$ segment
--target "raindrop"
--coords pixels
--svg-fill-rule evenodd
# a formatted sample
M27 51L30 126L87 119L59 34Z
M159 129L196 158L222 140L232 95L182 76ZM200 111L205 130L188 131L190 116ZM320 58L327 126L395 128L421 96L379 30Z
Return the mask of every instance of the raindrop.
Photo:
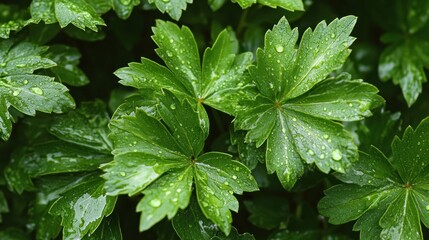
M168 57L172 57L173 55L170 51L166 51Z
M425 209L429 211L429 205L426 205Z
M26 85L28 84L28 80L24 80L23 84Z
M295 117L291 120L295 122L298 120L295 118Z
M310 151L309 149L307 153L311 156L314 156L315 155L314 151L310 149Z
M231 177L235 180L238 178L236 177L238 176L234 175Z
M43 90L41 88L37 87L32 87L31 90L32 91L37 94L39 95L43 95Z
M332 153L332 159L338 161L342 159L342 153L339 149L335 149Z
M157 199L152 199L149 204L153 207L159 207L161 204L161 200Z
M284 49L282 45L276 45L275 48L278 53L280 53L284 51Z
M227 185L228 187L229 183L230 182L225 181L224 184L225 185Z
M207 207L208 205L208 203L204 201L202 203L203 207Z
M18 90L13 91L12 95L14 96L18 96L20 94L21 90L18 89Z
M240 171L240 167L236 167L235 170L235 171L239 172L237 171Z
M336 35L333 33L331 34L331 38L335 38Z
M319 159L324 159L325 158L325 154L321 154L319 157L321 158Z
M175 104L171 104L170 107L173 111L174 110L176 109L176 105Z
M285 128L283 128L281 129L282 133L286 133L286 132Z
M324 139L328 139L330 137L326 134L324 135L323 136Z
M122 177L126 176L126 173L124 172L120 172L120 174Z
M23 68L27 66L24 64L16 64L16 67L21 68Z
M178 193L179 193L183 190L180 188L179 188L175 191Z
M179 200L177 198L173 198L172 200L173 202L177 202Z

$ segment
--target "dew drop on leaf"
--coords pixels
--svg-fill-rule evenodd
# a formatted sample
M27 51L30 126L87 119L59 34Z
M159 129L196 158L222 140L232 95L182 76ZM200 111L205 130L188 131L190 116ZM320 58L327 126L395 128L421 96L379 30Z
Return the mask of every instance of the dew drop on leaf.
M310 149L310 151L309 149L307 153L311 156L314 156L315 155L314 151Z
M13 91L13 95L12 93L13 96L18 96L20 94L21 90L18 89L18 90Z
M41 88L37 87L33 87L32 86L31 91L39 95L43 95L43 90Z
M161 204L161 200L157 199L152 199L149 204L153 207L159 207Z
M332 153L332 159L338 161L342 159L342 153L339 149L335 149Z
M278 53L282 53L284 50L283 46L281 45L276 45L275 48Z
M429 211L429 205L426 205L425 209Z
M231 177L235 180L238 178L236 177L238 176L234 175Z
M171 104L170 107L172 110L175 110L176 108L175 104Z

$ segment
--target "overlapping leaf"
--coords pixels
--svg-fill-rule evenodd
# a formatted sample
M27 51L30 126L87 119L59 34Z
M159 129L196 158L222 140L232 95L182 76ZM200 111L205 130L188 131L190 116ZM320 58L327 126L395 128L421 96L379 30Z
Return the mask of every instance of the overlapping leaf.
M16 44L12 41L7 40L0 42L0 129L1 139L7 140L11 132L13 119L8 110L11 106L23 113L29 115L34 115L36 111L60 113L75 106L71 96L67 93L68 89L63 85L53 81L53 79L47 76L33 74L34 70L50 68L56 65L52 60L41 56L47 49L47 47L40 46L27 42L21 42Z
M59 82L73 86L81 86L85 85L89 83L89 79L85 74L78 66L81 55L77 49L75 48L64 45L54 45L49 47L46 57L52 60L56 63L56 66L49 69Z
M371 115L371 109L382 104L383 100L376 94L378 90L374 86L365 83L360 80L350 80L350 76L344 75L331 79L325 79L331 72L341 67L350 52L348 48L354 39L349 36L356 21L355 17L350 16L340 19L336 19L328 25L324 22L320 23L314 30L308 29L303 35L299 48L295 47L298 36L298 29L291 29L285 18L281 19L277 25L266 33L264 49L257 49L257 65L250 68L250 74L259 92L252 101L242 102L244 111L239 111L235 120L236 129L248 130L246 140L259 146L266 141L266 164L269 173L276 172L281 182L286 189L291 189L296 181L304 173L304 163L315 163L320 170L326 173L332 169L341 172L353 161L357 159L357 148L353 143L351 136L348 132L344 131L342 126L331 120L346 121L358 120Z
M234 193L241 194L245 191L252 191L257 190L257 185L247 168L239 162L233 161L229 155L215 152L201 154L208 131L208 123L200 123L199 113L185 100L180 100L169 92L165 92L160 98L157 108L160 119L153 117L140 109L136 109L133 114L115 118L111 122L112 133L110 137L113 141L115 160L103 166L107 192L111 195L124 194L134 195L142 192L144 196L137 206L137 211L142 211L140 226L140 230L146 230L166 216L170 219L175 216L178 210L187 208L192 192L192 186L194 182L200 207L206 217L218 225L221 230L227 234L230 232L232 219L230 210L238 211L238 202L233 195Z
M392 143L392 157L388 160L381 152L374 148L368 154L361 153L359 161L355 163L343 174L336 175L344 184L337 185L325 191L326 196L318 204L319 212L328 217L330 222L336 224L357 220L353 230L361 231L361 239L423 239L420 221L429 228L429 177L428 173L429 165L427 158L429 154L429 118L425 118L415 130L410 127L407 128L402 139L396 137Z
M187 4L193 2L193 0L148 0L148 2L155 5L162 13L167 12L170 16L171 17L176 20L179 20L181 16L183 10L186 10Z
M121 79L120 84L141 89L146 88L158 89L162 88L167 89L178 95L187 97L192 104L198 104L199 111L203 110L200 104L204 103L212 107L230 114L234 114L234 107L239 106L238 101L244 99L248 99L247 94L251 90L243 91L253 86L246 75L245 71L252 61L252 53L247 53L237 54L238 50L238 44L237 40L232 32L225 30L220 33L212 48L207 48L203 56L202 65L194 37L189 28L185 27L180 28L176 25L169 22L157 21L157 25L153 30L155 34L153 38L159 48L156 51L169 68L165 67L145 58L141 58L141 63L130 63L128 67L119 69L114 73Z
M21 10L18 6L7 4L0 4L0 12L2 13L0 17L0 38L9 38L10 32L13 31L18 31L30 23L32 23L32 19L29 19L28 12L28 10Z
M36 228L36 234L39 239L54 238L58 235L62 224L64 239L80 239L85 235L94 233L104 218L112 213L116 200L116 196L106 196L104 189L104 181L100 176L99 165L111 161L114 157L110 154L111 144L107 138L109 117L105 111L103 102L98 102L83 103L81 108L63 115L53 116L49 125L49 131L53 136L44 140L36 142L34 146L27 146L23 147L15 153L5 171L6 180L10 188L18 192L26 190L37 190L38 192L31 216Z
M251 6L256 3L257 3L271 7L276 8L276 7L280 7L290 11L293 11L298 10L302 11L304 10L304 6L302 0L232 0L232 2L236 2L243 8L247 8Z
M37 21L41 20L48 24L50 24L58 22L62 29L63 28L70 24L70 23L84 31L86 27L94 31L98 31L97 25L106 25L95 9L85 0L77 0L73 1L61 0L33 0L30 7L31 11L32 18Z
M254 237L250 234L247 233L243 234L239 234L235 228L232 228L231 234L226 237L219 229L218 227L205 217L203 213L199 207L197 202L195 198L192 198L188 208L184 210L178 212L176 216L173 219L173 225L176 232L181 240L191 240L195 239L206 240L222 240L220 239L229 240L254 240Z

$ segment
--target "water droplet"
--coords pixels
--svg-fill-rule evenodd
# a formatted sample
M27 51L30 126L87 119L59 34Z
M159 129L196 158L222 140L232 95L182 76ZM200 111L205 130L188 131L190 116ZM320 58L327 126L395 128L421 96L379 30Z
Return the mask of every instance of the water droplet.
M330 137L326 134L324 135L323 136L324 139L328 139Z
M291 120L295 122L298 120L295 118L295 117Z
M286 133L286 132L285 128L283 128L281 129L282 133Z
M321 158L319 159L324 159L325 158L325 154L321 154L319 157Z
M175 191L178 193L179 193L183 190L180 188L179 188Z
M168 191L164 194L168 195L171 194L171 191Z
M175 104L171 104L170 107L172 110L175 110L176 108Z
M332 153L332 159L338 161L342 159L342 153L339 149L335 149Z
M122 177L126 176L126 173L124 172L120 172L120 174Z
M224 184L225 185L227 185L228 187L229 183L230 182L225 181Z
M347 104L350 106L348 107L353 107L353 104L351 103Z
M17 89L18 90L13 91L12 95L14 96L18 96L20 94L21 90Z
M173 202L177 202L179 200L177 198L173 198L172 201Z
M231 177L235 180L238 178L236 177L238 176L234 175Z
M43 90L41 88L37 87L32 87L31 90L32 91L37 94L39 95L43 95Z
M313 156L315 155L314 151L310 149L310 151L309 149L307 153L310 155Z
M276 45L275 48L278 53L280 53L284 51L284 49L282 45Z
M335 38L336 35L333 33L331 34L331 38Z
M24 64L16 64L16 67L21 68L23 68L27 66Z
M425 209L429 211L429 205L426 205Z
M161 204L161 200L157 199L152 199L149 204L153 207L159 207Z
M207 207L208 205L208 203L204 201L202 203L203 207Z
M273 83L269 83L269 86L272 90L274 87Z

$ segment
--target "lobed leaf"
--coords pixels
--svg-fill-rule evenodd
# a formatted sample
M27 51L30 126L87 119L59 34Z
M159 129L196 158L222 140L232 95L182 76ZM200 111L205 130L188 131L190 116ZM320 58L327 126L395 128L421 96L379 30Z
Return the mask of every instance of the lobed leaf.
M72 24L78 28L85 30L86 27L96 32L98 31L97 25L105 25L103 20L92 6L85 0L65 1L67 0L33 0L30 6L31 16L37 21L43 20L46 24L50 24L58 22L61 28L63 28L70 24Z
M35 115L36 110L48 113L54 112L59 113L75 106L71 96L67 93L68 89L60 83L54 82L52 78L45 76L32 74L36 70L50 68L56 65L52 60L41 56L48 48L39 46L29 42L21 42L16 44L12 41L7 40L0 43L0 117L0 122L1 138L5 140L10 136L13 118L8 111L10 106L27 115Z
M350 52L348 48L354 39L349 36L356 21L355 17L350 16L340 19L336 19L328 25L322 21L313 31L309 29L303 34L298 50L295 46L299 35L297 29L291 29L285 18L281 19L276 26L265 34L265 48L257 50L257 61L256 66L251 66L249 70L251 77L257 88L258 95L252 93L254 100L241 102L242 106L235 119L235 129L247 130L246 141L255 142L257 147L266 142L266 165L269 173L276 172L280 181L285 188L290 190L304 172L304 162L309 164L314 163L323 172L327 173L332 169L342 173L351 163L357 159L357 148L353 143L351 134L343 130L343 127L331 120L347 121L358 120L371 115L370 110L383 104L384 100L378 95L375 87L358 80L350 80L349 76L343 74L336 78L325 79L331 72L341 67Z
M396 137L392 143L392 156L390 161L380 152L374 148L367 154L361 153L359 162L354 163L350 169L346 170L345 174L336 174L338 178L347 184L336 185L325 192L326 196L319 202L318 207L321 214L328 216L331 223L340 224L358 219L353 230L360 230L362 239L372 239L376 238L387 239L423 239L420 221L424 223L426 227L429 225L427 221L429 204L428 191L427 160L419 156L426 156L429 148L426 137L429 133L429 118L425 118L414 131L411 127L407 128L402 139Z
M167 12L170 16L172 18L176 21L180 19L183 10L187 10L186 9L188 3L193 3L193 0L167 0L169 1L161 0L148 0L149 3L155 4L159 11L163 12L161 13Z

